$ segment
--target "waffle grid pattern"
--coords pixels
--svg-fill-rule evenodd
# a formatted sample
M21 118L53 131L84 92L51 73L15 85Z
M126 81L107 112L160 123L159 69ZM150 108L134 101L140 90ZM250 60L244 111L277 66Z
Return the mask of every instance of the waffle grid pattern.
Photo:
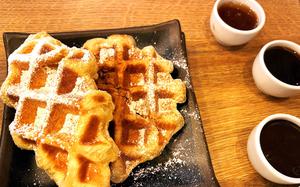
M10 125L10 131L14 141L18 147L23 149L34 150L36 154L37 165L45 170L56 182L59 186L109 186L110 182L110 174L109 163L117 158L118 149L109 135L107 130L109 121L112 119L112 114L114 107L110 95L105 92L97 90L94 78L97 77L97 65L93 56L88 50L73 48L69 48L53 38L46 33L42 32L35 35L30 35L22 45L13 53L9 57L9 73L7 78L1 88L2 96L5 103L16 108L15 120Z
M173 63L160 57L152 46L145 47L141 50L136 47L134 39L126 35L114 35L104 39L99 38L90 40L85 43L84 48L92 51L98 60L100 68L97 84L99 89L108 91L113 97L116 108L114 114L114 139L121 152L119 159L112 164L112 182L121 182L125 180L133 168L140 163L150 160L159 155L169 141L173 134L177 132L183 125L184 121L181 115L177 110L177 103L181 103L185 101L185 84L179 79L174 80L170 74L173 70Z

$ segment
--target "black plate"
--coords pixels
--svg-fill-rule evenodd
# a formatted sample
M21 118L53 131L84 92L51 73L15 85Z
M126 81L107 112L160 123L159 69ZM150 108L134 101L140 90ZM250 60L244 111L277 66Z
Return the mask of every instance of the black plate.
M186 82L187 90L187 102L178 106L179 110L185 118L185 127L175 135L160 156L153 160L139 165L131 174L127 180L122 184L111 184L114 186L218 186L211 163L195 96L191 83L191 79L188 68L184 34L181 30L179 20L173 20L158 25L119 29L56 33L51 35L60 40L67 45L81 47L86 40L96 37L105 37L112 34L120 33L133 35L136 40L139 48L149 45L153 45L162 56L173 61L175 67L172 76L175 78L179 78ZM50 180L43 170L37 168L34 157L34 151L29 151L21 150L15 146L9 133L8 127L14 117L15 111L5 106L3 114L3 122L0 146L0 182L1 186L55 186L54 182ZM4 41L7 57L22 43L28 35L28 33L3 33Z

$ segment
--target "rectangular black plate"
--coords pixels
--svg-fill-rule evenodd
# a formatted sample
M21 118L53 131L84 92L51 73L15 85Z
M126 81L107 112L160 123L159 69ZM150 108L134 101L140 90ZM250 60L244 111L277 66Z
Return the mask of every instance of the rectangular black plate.
M153 45L161 56L171 60L174 64L173 78L179 78L186 82L187 90L187 101L183 104L178 105L179 110L185 118L185 126L174 136L161 155L154 160L141 164L135 169L127 180L122 184L112 184L112 186L218 186L213 170L209 155L197 104L194 92L191 83L191 79L188 68L184 33L181 30L179 20L174 20L163 23L157 25L120 29L85 31L57 33L50 34L67 45L81 47L86 40L97 37L106 37L109 35L119 33L132 35L140 48L149 45ZM8 127L14 118L15 110L5 106L3 114L3 122L0 146L0 182L1 186L48 186L46 187L55 186L55 183L47 176L43 170L37 168L34 157L34 151L29 151L21 150L15 146L9 133ZM3 37L6 51L7 57L22 43L28 35L28 33L4 33Z

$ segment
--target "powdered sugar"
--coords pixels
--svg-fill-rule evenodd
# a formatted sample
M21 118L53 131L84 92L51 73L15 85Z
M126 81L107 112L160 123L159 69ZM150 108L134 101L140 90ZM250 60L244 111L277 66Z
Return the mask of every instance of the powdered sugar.
M136 113L140 115L144 116L148 115L149 112L145 106L145 104L146 104L144 99L140 98L139 100L135 101L131 101L128 103L128 107L129 107L131 113L135 114Z
M104 63L108 58L112 58L114 57L116 53L114 48L101 48L99 55L99 62L100 64L104 64Z
M175 66L175 67L180 69L184 72L184 76L183 81L185 82L186 86L188 89L192 89L192 86L190 81L190 77L189 70L186 58L182 49L174 49L174 51L172 53L172 59L170 59L173 63Z
M41 132L44 127L43 124L46 124L44 123L48 120L44 117L48 116L47 117L50 115L48 111L46 109L39 107L38 106L36 117L34 123L34 131L38 133L39 132Z
M79 49L75 47L74 47L70 48L70 49L69 53L66 58L70 58L71 59L79 53L83 53L83 56L80 58L81 62L86 63L87 63L91 60L92 56L90 52L88 50L84 49Z
M60 129L59 133L62 133L71 135L75 135L77 125L79 121L79 115L77 115L67 114L65 118L65 121L62 129Z
M145 133L146 129L140 129L139 132L138 146L142 148L144 147L145 137Z
M191 118L195 120L200 120L200 116L198 110L190 111L189 111L185 108L181 109L180 111L183 115Z
M138 166L134 173L132 173L133 181L134 181L133 186L142 186L146 184L143 180L149 180L149 177L156 176L155 178L162 178L161 181L167 180L172 181L180 181L184 180L182 176L177 173L188 172L184 174L191 177L186 178L189 180L189 185L200 180L198 178L200 174L198 169L191 166L190 163L195 163L194 158L190 156L195 154L192 153L194 144L191 137L181 137L183 138L178 137L168 146L172 147L168 155L163 155L157 158L158 163L153 163L149 162L141 166ZM192 84L191 86L189 71L186 59L184 53L181 49L176 49L171 54L172 58L171 60L175 68L179 71L180 77L185 83L188 89L192 89ZM200 117L199 113L196 109L192 111L186 107L183 107L179 110L185 118L186 122L193 120L199 121ZM164 105L163 103L164 99L161 100L159 105ZM187 129L191 129L192 127L188 126ZM168 90L168 86L164 84L166 88ZM160 160L166 158L168 160ZM162 183L158 185L165 185ZM180 183L173 183L178 185ZM172 78L178 78L177 76ZM199 128L197 127L193 127L194 128Z
M29 70L21 70L20 84L10 85L7 90L8 95L19 97L18 104L16 110L15 118L13 122L10 126L10 131L30 140L35 140L39 138L44 142L44 133L50 133L48 132L44 131L49 125L50 113L55 110L54 106L59 105L63 105L66 107L75 107L79 108L79 101L91 88L96 89L94 82L90 83L88 79L80 77L76 77L76 82L71 92L60 94L58 92L61 86L66 87L66 85L62 84L62 80L65 67L65 59L76 57L81 58L80 63L87 63L92 57L89 51L75 48L67 48L64 44L59 44L51 37L45 37L36 39L32 36L30 36L31 40L27 39L28 43L24 43L13 53L9 57L9 62L19 63L27 60ZM78 123L79 115L67 114L64 119L64 123L59 132L54 132L58 134L66 134L70 135L74 134ZM44 73L41 75L46 76L46 80L41 78L39 81L46 81L39 83L40 85L36 87L32 87L32 83L37 81L35 76L42 76L38 73L40 72ZM24 116L24 111L36 114L33 119L25 121L33 124L26 124L20 119L25 119L29 116ZM53 137L48 134L47 137L50 142ZM44 103L42 107L36 102ZM30 104L28 106L24 106L26 101ZM11 71L18 71L15 69L8 69ZM61 60L63 54L65 58ZM28 110L37 110L35 111L26 111ZM51 142L55 142L54 138ZM60 145L63 146L63 141ZM31 108L28 107L32 104Z
M173 170L177 170L182 166L186 164L184 160L177 158L173 157L168 160L168 161L156 164L155 166L147 167L139 167L137 171L131 175L134 177L134 180L138 180L140 178L144 178L150 174L156 175L157 174L163 172L168 172L168 170L173 169ZM173 176L168 176L171 177Z
M154 60L153 58L150 62L148 69L147 76L148 74L148 82L146 83L148 87L147 90L148 88L147 102L148 100L149 109L151 113L155 111L156 106L155 97L155 93L154 76Z
M148 162L141 166L138 166L135 171L131 175L133 178L133 182L134 180L133 186L144 186L145 184L145 180L150 180L148 179L152 176L156 176L153 178L160 178L163 180L180 180L180 175L181 175L179 171L183 171L183 173L186 168L188 168L188 163L182 158L182 154L184 154L184 149L180 148L176 150L172 150L171 154L169 156L168 154L168 159L163 161L158 161L158 163L154 163ZM163 182L162 184L159 185L163 185Z

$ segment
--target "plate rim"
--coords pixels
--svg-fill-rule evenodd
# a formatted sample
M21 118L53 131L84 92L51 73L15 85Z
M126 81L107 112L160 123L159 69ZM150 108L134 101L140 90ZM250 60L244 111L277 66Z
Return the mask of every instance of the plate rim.
M115 31L113 32L122 31L128 31L145 30L151 28L159 27L168 25L169 24L176 24L178 27L181 34L182 31L180 22L178 19L175 19L171 20L155 24L141 26L123 27L125 28L120 27L114 28L104 29L100 29L82 30L83 31L77 30L70 31L54 32L48 32L48 33L53 36L60 35L81 34L88 34L99 31L104 32L110 32ZM3 42L4 40L4 39L10 37L9 35L17 34L20 35L25 35L34 34L34 32L17 32L13 31L15 32L3 32Z

